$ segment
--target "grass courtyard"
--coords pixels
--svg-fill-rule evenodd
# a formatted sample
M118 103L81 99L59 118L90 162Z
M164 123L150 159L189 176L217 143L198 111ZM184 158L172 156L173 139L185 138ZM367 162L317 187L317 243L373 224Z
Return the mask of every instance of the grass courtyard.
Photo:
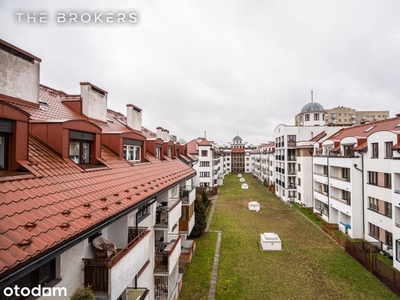
M216 299L346 299L399 299L396 295L359 264L293 207L288 206L274 196L269 194L267 189L249 174L243 175L250 188L242 191L238 176L233 174L225 177L224 184L220 190L210 230L222 230L222 237L218 275ZM197 240L195 254L183 277L183 286L180 297L181 300L193 299L208 299L212 269L218 233L210 232ZM261 252L259 246L260 232L275 232L281 237L283 252ZM260 202L261 208L259 212L249 211L247 207L249 200Z

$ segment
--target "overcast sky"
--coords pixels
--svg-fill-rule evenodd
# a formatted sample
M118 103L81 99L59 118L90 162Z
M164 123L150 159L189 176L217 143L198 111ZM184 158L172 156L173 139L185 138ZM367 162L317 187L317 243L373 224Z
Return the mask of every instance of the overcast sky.
M154 132L157 125L167 129L173 134L188 141L206 134L208 139L224 145L238 133L248 143L257 144L274 139L274 129L279 123L294 124L294 117L311 98L311 90L315 91L313 99L327 109L341 105L359 110L389 110L391 117L400 112L400 1L375 1L274 0L219 1L215 0L122 1L40 0L0 0L0 38L41 58L41 84L73 94L81 93L79 82L89 81L108 92L108 108L126 114L126 104L131 103L143 109L143 125ZM69 13L77 13L78 24L68 19ZM125 15L125 23L118 23L117 13ZM106 23L105 15L112 12L110 20L115 23ZM26 20L36 12L36 22ZM103 23L95 22L95 13ZM67 14L65 20L56 18ZM40 23L39 14L44 17Z

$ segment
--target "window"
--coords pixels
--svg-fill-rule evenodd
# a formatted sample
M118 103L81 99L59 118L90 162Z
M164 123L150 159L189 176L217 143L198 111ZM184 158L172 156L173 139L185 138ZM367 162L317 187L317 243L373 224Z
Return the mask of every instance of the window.
M346 190L342 190L342 199L346 201L348 205L351 205L351 192L350 192Z
M328 174L328 167L327 166L323 166L323 175L327 176Z
M90 156L91 151L90 146L91 146L89 142L79 141L70 141L70 159L76 163L79 164L89 164L91 161L91 154Z
M144 219L149 215L150 215L150 211L148 203L147 203L140 206L139 206L137 214L138 220L138 222L140 222Z
M353 146L354 145L345 145L344 148L344 156L347 157L352 157L354 155Z
M369 209L376 211L379 211L379 200L372 197L369 197Z
M171 159L172 155L172 146L169 146L168 149L168 157L170 157Z
M391 188L391 174L389 173L384 173L384 181L383 185L384 187Z
M200 167L209 167L209 161L201 161L200 163Z
M47 285L52 281L56 279L57 274L56 273L56 259L54 259L39 267L33 271L26 275L22 277L10 285L11 287L17 286L27 288L31 291L35 287L41 286L42 288ZM14 295L14 297L10 297L10 299L27 299L27 297L22 296L20 292L21 297ZM64 294L66 297L66 292L61 292L60 290L60 295Z
M301 164L298 164L298 170L300 173L301 169Z
M305 121L309 121L310 119L310 115L309 114L305 114Z
M342 168L342 178L345 179L349 180L350 178L350 169L348 168Z
M391 203L385 202L385 215L388 217L392 218L392 205Z
M298 193L298 200L301 201L301 193Z
M94 134L92 133L77 131L71 130L70 133L69 158L73 161L78 164L91 164L91 145L94 140Z
M377 185L378 181L377 180L378 175L377 177L377 172L369 171L368 172L368 182L369 184L373 184Z
M393 238L392 233L391 233L387 231L385 232L386 234L386 244L390 246L393 246Z
M0 170L3 169L7 169L8 165L7 166L8 160L8 137L6 134L2 133L0 133Z
M201 156L204 156L202 157L207 156L208 156L208 151L206 150L202 150L201 152Z
M301 186L301 180L302 179L298 178L298 186Z
M314 114L314 120L317 121L319 120L319 114Z
M4 119L0 118L0 170L9 168L8 167L8 163L9 143L9 135L13 133L13 122L12 120Z
M156 144L156 157L159 159L161 159L161 149L162 145L160 144Z
M385 142L385 158L392 158L393 156L393 152L392 148L393 146L393 142Z
M133 161L140 161L140 146L138 146L124 145L123 151L124 150L123 156L126 160Z
M373 143L371 144L372 148L372 158L378 158L379 156L379 152L378 143Z
M379 239L379 227L371 223L369 223L369 232L370 230L369 234L373 237L377 239Z
M210 172L200 172L200 177L210 177Z

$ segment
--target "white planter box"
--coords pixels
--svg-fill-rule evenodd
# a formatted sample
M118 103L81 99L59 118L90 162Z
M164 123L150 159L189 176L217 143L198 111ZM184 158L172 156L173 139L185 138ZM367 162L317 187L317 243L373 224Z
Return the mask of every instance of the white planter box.
M248 203L248 208L249 210L253 210L258 212L260 209L260 204L257 202L253 201Z
M283 250L282 249L281 241L279 237L276 233L262 233L264 234L260 234L260 242L262 250L277 251Z

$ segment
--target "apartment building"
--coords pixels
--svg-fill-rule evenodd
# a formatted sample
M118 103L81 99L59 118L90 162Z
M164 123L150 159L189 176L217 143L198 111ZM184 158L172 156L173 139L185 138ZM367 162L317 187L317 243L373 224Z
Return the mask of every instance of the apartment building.
M223 164L224 162L224 169L226 174L233 173L252 173L251 164L251 152L257 147L244 142L243 139L238 135L236 135L231 142L226 145L218 146L224 159Z
M397 117L344 129L326 139L319 147L314 158L314 173L315 201L314 210L322 213L323 218L332 223L337 223L342 231L355 238L363 238L372 242L381 242L393 255L394 268L400 269L400 232L399 228L400 204L399 190L400 182L399 146L400 138L400 114Z
M359 111L349 107L340 106L330 109L325 109L325 113L324 120L326 125L345 126L351 126L356 125L382 120L389 118L389 111ZM295 125L301 125L301 113L295 116Z
M271 141L270 142L262 144L254 150L251 155L251 163L252 171L253 175L257 177L264 185L271 187L275 186L275 154L274 156L275 150L275 142Z
M218 147L214 143L209 141L205 138L200 137L190 141L186 143L188 151L189 156L193 157L198 161L193 166L197 174L196 181L196 186L201 187L211 187L218 186L223 184L224 173L222 160L220 152Z
M179 271L180 254L193 245L186 237L194 227L195 171L192 167L196 159L188 157L186 146L166 139L168 132L161 128L155 135L142 127L142 109L128 103L126 115L107 109L108 92L88 82L80 82L81 93L73 95L39 84L41 59L0 39L0 69L8 71L0 73L0 165L0 292L9 298L24 299L36 288L36 298L44 298L41 287L59 293L52 298L68 299L77 288L90 285L98 299L177 299L182 275Z
M297 202L310 208L313 203L313 189L311 184L312 180L312 158L315 144L324 140L328 136L341 129L339 127L329 126L325 126L325 111L322 105L312 101L304 106L299 114L301 126L280 124L275 128L275 194L284 201Z

